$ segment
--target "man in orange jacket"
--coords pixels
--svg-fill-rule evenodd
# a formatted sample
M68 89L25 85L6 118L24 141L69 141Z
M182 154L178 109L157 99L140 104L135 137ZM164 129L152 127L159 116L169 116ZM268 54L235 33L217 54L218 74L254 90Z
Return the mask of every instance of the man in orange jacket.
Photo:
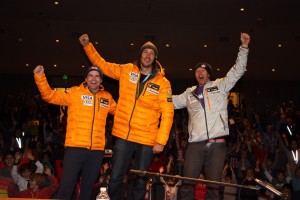
M57 199L72 199L72 195L80 170L81 172L81 185L80 200L91 199L93 187L93 185L98 176L100 167L102 166L103 153L105 145L105 130L106 120L108 113L114 114L116 109L116 104L112 97L101 85L103 77L102 71L96 66L87 67L85 82L78 86L71 87L68 91L56 91L51 89L44 74L44 66L38 65L33 71L36 84L44 101L52 104L68 106L68 110L67 129L65 143L65 150L63 164L63 171L57 195Z
M153 157L153 153L158 153L162 152L167 142L173 121L174 109L172 101L172 94L170 82L165 78L163 69L157 61L158 50L153 43L148 42L143 45L140 51L139 57L136 63L128 63L123 65L106 62L98 53L90 42L88 35L84 34L79 39L83 47L91 62L99 66L104 74L114 79L119 80L119 94L118 107L116 111L112 133L117 138L115 144L113 152L111 177L108 190L111 200L119 200L121 195L121 187L122 181L133 155L135 160L135 169L145 171L149 171L150 165ZM143 199L146 192L146 187L147 179L141 177L136 179L136 183L133 192L135 200Z

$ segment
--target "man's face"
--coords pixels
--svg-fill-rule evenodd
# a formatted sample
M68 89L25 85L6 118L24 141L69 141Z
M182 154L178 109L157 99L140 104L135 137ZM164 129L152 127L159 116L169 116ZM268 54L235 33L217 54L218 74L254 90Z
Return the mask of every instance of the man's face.
M29 179L31 174L30 170L28 169L27 169L23 172L21 173L23 174L21 174L23 178Z
M155 53L152 49L148 48L144 49L141 55L141 59L140 57L141 63L141 67L147 68L152 67L153 62L155 58Z
M10 167L13 166L15 158L14 160L14 156L10 155L7 155L5 158L4 162L6 166Z
M99 89L99 85L100 86L102 80L99 73L97 72L99 71L90 71L85 79L87 83L89 89L94 92L95 91L96 93Z
M204 85L206 84L210 77L209 73L203 68L199 67L195 70L195 77L199 85Z
M285 178L284 174L283 173L279 173L277 176L277 177L279 181L283 181Z

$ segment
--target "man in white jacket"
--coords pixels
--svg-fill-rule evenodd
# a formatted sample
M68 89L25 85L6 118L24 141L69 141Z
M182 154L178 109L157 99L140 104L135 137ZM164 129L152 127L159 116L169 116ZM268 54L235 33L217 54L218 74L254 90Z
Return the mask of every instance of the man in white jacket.
M225 136L229 135L227 104L228 94L238 80L242 77L246 70L247 59L249 50L248 45L250 41L250 36L246 33L241 33L240 38L241 44L235 65L231 68L225 77L211 81L210 78L212 71L212 67L206 63L198 63L195 67L195 77L199 85L187 88L185 92L179 95L173 95L173 101L175 109L187 108L189 115L188 129L189 133L189 142L186 153L186 157L184 165L184 177L198 178L203 166L208 180L221 181L222 174L226 153L226 144L224 138ZM193 200L195 182L185 181L181 189L181 196L182 200ZM219 199L219 185L207 184L207 194L206 199Z

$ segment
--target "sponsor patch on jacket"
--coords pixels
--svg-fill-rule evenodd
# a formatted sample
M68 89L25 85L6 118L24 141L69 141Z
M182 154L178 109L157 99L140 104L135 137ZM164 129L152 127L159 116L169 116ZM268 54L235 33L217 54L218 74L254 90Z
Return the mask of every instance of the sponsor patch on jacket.
M100 107L109 108L109 100L105 98L101 98L100 101Z
M83 101L83 105L88 106L92 106L93 104L93 96L86 95L82 95L81 98Z
M197 102L197 99L192 95L191 94L188 98L189 103L191 104Z
M211 87L206 89L208 93L208 95L212 95L217 93L221 93L220 92L217 86L213 86L215 87Z
M129 81L136 84L138 82L139 74L135 72L130 72L129 77L130 75L130 80Z
M172 91L170 87L167 92L166 97L168 102L172 102Z
M159 90L160 86L156 84L152 83L149 83L147 87L147 90L146 91L154 94L157 95L159 94Z

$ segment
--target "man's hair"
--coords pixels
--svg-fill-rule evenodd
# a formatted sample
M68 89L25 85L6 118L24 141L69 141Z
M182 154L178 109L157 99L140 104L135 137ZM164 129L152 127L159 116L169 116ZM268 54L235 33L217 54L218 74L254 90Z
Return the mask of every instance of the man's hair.
M35 172L37 168L35 164L33 164L30 162L28 163L21 164L21 166L19 168L19 173L23 173L27 170L31 171L30 172L30 173L34 173Z

